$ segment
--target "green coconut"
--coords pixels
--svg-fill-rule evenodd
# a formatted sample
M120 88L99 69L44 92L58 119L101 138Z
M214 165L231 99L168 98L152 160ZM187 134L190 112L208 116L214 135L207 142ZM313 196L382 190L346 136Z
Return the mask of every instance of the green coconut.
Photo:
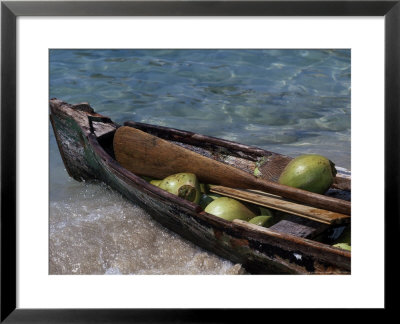
M207 205L213 201L215 199L213 199L209 196L206 194L202 194L200 198L199 205L204 209L205 209Z
M272 226L275 222L275 220L273 216L267 215L260 215L262 216L257 216L249 220L249 223L264 227L268 227Z
M351 246L349 244L345 243L336 243L338 244L334 244L333 246L338 248L346 250L351 251Z
M150 183L151 184L155 186L159 186L162 181L163 180L159 180L155 179L153 180L151 180Z
M279 178L279 183L289 186L321 194L325 193L333 183L337 171L333 162L323 156L314 154L310 154L306 155L302 155L292 160L285 168Z
M198 204L200 200L201 195L200 186L197 178L195 174L191 173L178 173L169 176L163 179L159 184L160 188L167 191L180 197Z
M260 177L262 176L262 172L259 169L263 164L267 162L267 158L265 156L261 157L255 164L255 168L253 173L255 175L253 176Z
M235 219L239 219L247 221L257 216L249 209L244 205L238 201L234 199L226 197L220 197L211 202L205 209L205 212L209 213L227 220L231 221Z
M198 191L193 186L189 185L184 185L178 188L178 196L187 200L198 203L196 200Z
M223 196L220 195L215 193L211 193L207 195L212 198L214 200Z
M258 215L265 216L274 216L273 212L269 209L265 207L261 207L260 205L259 210L260 210L260 214Z
M351 230L349 225L348 227L346 227L340 235L335 241L335 243L343 243L347 244L351 246Z
M351 245L351 229L350 227L346 227L345 229L340 236L339 235L338 241Z
M205 194L209 194L210 190L209 192L210 187L209 185L204 183L200 183L200 187L201 193Z
M335 247L336 247L350 251L351 251L351 230L350 226L347 226L340 235L335 241L333 245Z
M254 176L259 177L262 175L262 174L258 167L255 167L254 172L253 171Z
M223 196L221 196L217 194L202 194L199 203L199 205L204 209L206 208L208 204L209 204L216 199Z

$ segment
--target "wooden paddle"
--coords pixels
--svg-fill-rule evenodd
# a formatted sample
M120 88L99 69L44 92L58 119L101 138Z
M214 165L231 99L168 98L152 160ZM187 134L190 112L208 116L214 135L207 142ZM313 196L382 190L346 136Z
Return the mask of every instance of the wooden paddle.
M350 202L318 194L260 179L244 171L223 163L201 155L172 143L134 128L126 126L123 126L117 129L114 138L114 151L117 161L124 167L133 173L144 176L148 176L160 179L175 173L184 172L190 172L195 173L201 182L220 185L234 188L255 189L287 198L308 205L344 214L350 215L351 211Z

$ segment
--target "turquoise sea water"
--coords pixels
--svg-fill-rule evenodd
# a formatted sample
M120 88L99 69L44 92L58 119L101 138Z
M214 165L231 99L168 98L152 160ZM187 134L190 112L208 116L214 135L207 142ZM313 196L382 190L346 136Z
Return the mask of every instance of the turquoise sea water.
M89 102L94 109L120 123L131 120L177 128L223 138L293 156L306 153L324 154L339 166L350 169L351 63L350 50L301 50L50 50L50 98L56 97L70 103ZM79 183L69 178L63 166L53 134L50 128L50 273L238 273L240 267L200 250L152 222L148 215L106 187L100 185ZM153 235L154 240L150 242L145 238Z

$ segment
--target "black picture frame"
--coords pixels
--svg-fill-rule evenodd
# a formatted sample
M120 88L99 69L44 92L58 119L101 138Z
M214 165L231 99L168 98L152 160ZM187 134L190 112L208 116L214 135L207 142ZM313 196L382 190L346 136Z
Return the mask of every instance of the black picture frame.
M399 162L400 150L399 141L400 65L400 1L284 1L269 1L91 1L87 2L65 1L2 1L1 6L1 318L1 322L10 323L79 323L98 322L105 323L116 322L120 323L131 322L224 322L227 318L231 322L237 319L237 313L256 310L242 310L214 309L210 315L210 310L178 309L20 309L16 308L17 293L16 278L16 207L16 126L16 19L20 16L384 16L385 22L385 194L385 310L392 309L395 304L395 298L391 299L398 279L391 250L399 231L400 198L399 189Z

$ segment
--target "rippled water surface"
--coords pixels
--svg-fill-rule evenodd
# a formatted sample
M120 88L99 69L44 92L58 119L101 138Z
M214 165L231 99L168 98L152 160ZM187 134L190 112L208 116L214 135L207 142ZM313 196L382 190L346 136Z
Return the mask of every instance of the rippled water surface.
M350 75L350 50L51 50L50 55L50 97L56 97L70 103L89 102L95 110L119 123L130 120L178 128L235 141L292 156L307 153L323 154L340 166L350 169ZM241 267L200 249L154 222L147 213L104 185L77 182L69 178L62 163L51 127L50 130L50 274L243 274Z

